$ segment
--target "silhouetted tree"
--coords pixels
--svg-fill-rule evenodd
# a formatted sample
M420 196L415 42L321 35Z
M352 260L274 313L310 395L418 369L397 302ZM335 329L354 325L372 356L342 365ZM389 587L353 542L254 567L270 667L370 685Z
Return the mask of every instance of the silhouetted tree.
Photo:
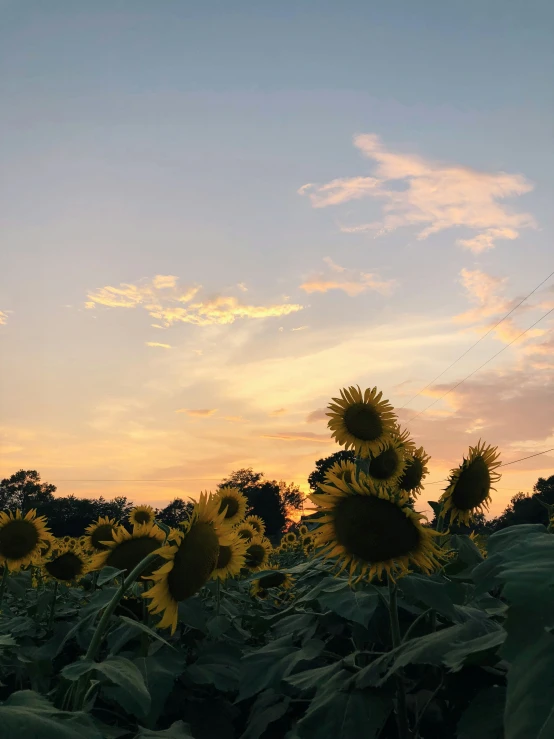
M349 450L341 450L327 457L317 460L315 463L316 468L312 471L308 477L308 483L312 491L316 492L319 485L324 483L325 474L333 465L336 462L345 460L354 462L355 458L354 452Z
M539 524L548 525L549 518L547 510L543 504L554 505L554 474L547 479L540 477L533 488L533 494L525 494L521 491L511 498L510 503L501 515L494 519L490 523L493 530L499 530L511 526L521 524Z
M50 503L54 500L53 494L56 490L56 486L48 483L42 483L40 475L36 470L25 470L21 469L10 477L3 479L0 483L0 510L12 510L19 509L25 512L34 508L40 508Z
M176 498L163 509L156 510L156 518L168 526L173 527L177 527L179 523L186 519L188 515L192 510L194 505L192 502L186 502L180 498Z

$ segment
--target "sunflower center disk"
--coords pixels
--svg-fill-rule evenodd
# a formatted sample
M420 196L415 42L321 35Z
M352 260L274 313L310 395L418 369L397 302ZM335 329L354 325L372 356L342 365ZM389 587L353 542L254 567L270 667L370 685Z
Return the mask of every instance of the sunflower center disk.
M366 562L374 563L386 561L404 556L415 550L420 542L420 534L414 523L393 503L379 498L366 496L353 496L341 500L335 509L334 524L337 542L344 546L347 552Z
M452 501L457 508L461 510L470 510L478 506L485 501L489 493L491 481L488 466L482 457L476 457L470 464L463 469L460 473L452 494Z
M0 530L0 552L5 558L15 560L20 559L30 554L35 548L39 540L39 536L34 524L26 520L19 519L11 521L3 526Z
M217 564L219 553L219 540L211 524L203 522L198 522L193 524L183 539L175 556L173 569L168 573L167 579L169 591L174 600L179 601L185 600L195 594L206 582Z
M239 509L239 505L237 500L233 497L223 497L220 504L219 510L220 514L226 507L225 518L233 518L237 513Z
M106 560L106 565L121 570L131 571L149 554L160 547L160 542L156 539L149 537L140 537L123 541L115 546L111 551ZM153 561L140 576L151 575L154 569L159 566L159 562Z
M259 567L264 561L266 552L263 546L259 544L255 543L248 547L246 554L245 565L250 568Z
M370 461L369 470L370 474L375 478L381 480L387 480L396 473L400 460L399 456L395 449L391 448L388 448L375 457Z
M259 581L259 585L264 589L281 586L286 580L286 575L281 572L276 572L263 576Z
M94 547L99 550L106 550L108 547L100 542L107 541L111 541L113 528L111 524L101 524L95 529L91 535L91 540Z
M423 466L420 460L416 458L412 458L408 462L404 471L399 481L399 487L403 490L408 492L415 489L420 485L423 475Z
M82 573L83 569L83 564L80 558L72 552L68 552L45 564L45 568L50 575L59 580L70 581Z
M137 511L135 514L135 521L139 524L150 523L152 519L152 518L151 514L147 511Z
M232 548L229 546L222 545L224 546L220 546L219 551L216 567L217 570L227 567L232 557Z
M371 441L381 436L383 432L383 426L380 415L376 410L367 404L363 403L350 405L344 412L344 423L347 431L355 437L364 441Z

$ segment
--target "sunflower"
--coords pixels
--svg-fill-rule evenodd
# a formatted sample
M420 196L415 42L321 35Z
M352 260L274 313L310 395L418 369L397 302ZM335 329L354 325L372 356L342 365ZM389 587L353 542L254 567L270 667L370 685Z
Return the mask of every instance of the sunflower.
M245 566L249 571L259 571L266 568L272 551L272 544L265 538L261 537L257 537L251 541L250 541L246 551Z
M324 476L325 483L329 482L329 476L332 475L337 477L340 479L346 479L347 482L350 482L356 478L356 463L350 460L338 460L327 470Z
M208 581L218 562L220 546L232 545L237 534L232 532L225 520L225 511L220 511L220 498L202 493L188 520L181 524L181 530L172 532L169 539L170 545L160 548L157 553L168 561L148 578L154 581L153 587L144 593L142 597L152 600L147 609L154 615L163 612L163 616L156 627L161 628L170 627L172 635L176 628L179 602L193 596Z
M108 547L102 542L110 541L112 538L112 533L117 527L116 521L107 517L99 517L96 522L91 523L85 530L85 532L88 536L86 547L92 551L104 551Z
M406 455L411 455L415 453L416 449L415 443L411 437L410 432L406 429L402 429L396 422L395 428L392 434L394 440L403 448Z
M333 438L347 449L352 448L357 456L365 458L379 453L390 439L395 427L395 418L392 406L385 400L381 400L382 392L377 393L377 388L367 389L363 394L359 387L352 386L348 389L341 389L341 398L333 398L334 403L330 403L328 407L331 412L326 414L331 417L327 425L332 431Z
M235 531L237 532L239 536L249 541L258 536L259 536L255 529L251 524L246 522L242 522L235 527Z
M119 570L124 570L128 573L134 569L147 555L158 549L165 539L165 534L154 524L134 525L132 532L121 526L112 531L111 541L105 541L106 549L98 552L93 558L91 565L91 570L97 570L106 566L113 567ZM142 574L142 578L151 574L156 563L152 562Z
M232 577L240 574L241 569L245 566L245 557L248 544L247 540L239 536L237 532L233 531L230 535L232 538L227 545L220 544L217 562L214 570L211 575L212 579L224 580L228 577Z
M264 575L259 579L253 581L251 588L251 593L253 596L264 597L267 595L267 590L271 588L280 588L287 590L292 587L294 578L289 574L282 571L276 567L273 566L274 572Z
M307 535L308 533L308 528L306 525L302 524L299 528L298 531L299 535L302 536L302 537Z
M303 538L302 543L302 548L305 555L307 556L314 551L314 538L312 535L308 535Z
M255 530L258 535L263 536L265 533L265 523L261 517L254 515L250 515L245 518L245 522L250 524Z
M5 565L11 571L15 571L24 566L40 562L42 551L51 539L51 535L46 526L47 522L44 517L36 515L36 509L27 512L24 516L20 510L16 510L15 513L7 512L0 513L0 565Z
M327 558L338 557L339 575L349 564L351 581L356 570L360 570L357 581L365 577L370 581L376 574L379 579L384 571L393 579L396 573L407 574L409 565L415 565L428 574L437 565L439 551L433 541L433 536L438 536L437 532L421 524L422 515L415 513L395 491L374 484L368 479L348 485L344 480L340 491L331 486L323 486L323 494L314 494L309 497L326 515L319 519L321 523L315 533L314 540L315 544Z
M89 571L90 561L80 546L70 546L70 542L66 542L62 541L56 543L52 549L49 556L42 566L42 574L45 581L54 580L68 583L75 583L83 577Z
M402 475L406 465L403 446L396 439L391 439L382 450L377 455L370 457L368 475L377 485L387 484L385 485L394 486Z
M429 472L427 465L430 459L430 455L427 455L423 447L420 447L407 457L406 461L406 465L402 474L398 481L398 485L400 489L412 495L418 495L423 489L423 479Z
M245 516L247 504L247 500L237 487L229 486L224 486L218 489L216 496L219 501L219 512L225 512L225 518L226 522L233 525L237 524L243 520Z
M297 539L296 535L292 532L288 532L284 537L284 540L289 543L295 543Z
M500 479L500 475L495 469L502 464L498 460L499 454L496 447L491 447L480 440L475 447L470 447L468 456L459 467L451 471L447 487L439 500L442 505L441 517L450 512L450 523L458 520L468 526L475 513L484 512L489 506L491 485Z
M141 505L132 509L129 515L129 522L133 525L148 525L153 523L155 519L155 511L150 505Z

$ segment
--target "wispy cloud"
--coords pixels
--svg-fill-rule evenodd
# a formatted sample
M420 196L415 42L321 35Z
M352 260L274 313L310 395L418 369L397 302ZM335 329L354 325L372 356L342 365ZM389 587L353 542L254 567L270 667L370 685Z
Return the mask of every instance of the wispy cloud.
M225 420L229 422L239 423L244 422L247 420L240 416L222 416L223 420Z
M266 438L277 439L285 441L301 441L323 443L334 443L334 440L328 435L312 433L313 432L278 432L271 434L261 434L262 438Z
M241 303L235 296L220 295L191 303L202 288L198 284L180 289L177 284L178 278L174 276L156 275L151 282L142 281L138 284L122 283L118 287L110 286L102 287L88 293L85 307L90 310L101 306L109 308L132 308L141 307L160 323L154 325L159 328L166 328L177 323L188 323L202 326L233 323L237 318L249 318L256 319L288 315L302 310L303 306L298 304L287 304L254 305Z
M312 423L322 421L328 421L329 419L327 415L327 408L321 408L313 411L309 413L305 419L306 423Z
M291 331L300 331L305 330L309 328L309 326L305 325L304 326L296 327L291 328Z
M151 347L155 347L167 349L171 349L173 347L169 344L156 342L145 342L146 346Z
M314 208L322 208L370 197L383 201L383 218L378 221L341 227L344 232L369 232L380 235L404 226L414 226L420 229L416 237L421 240L432 234L454 227L464 227L476 232L474 236L459 239L457 243L476 254L495 247L496 240L506 239L513 240L519 236L519 229L536 226L533 218L529 213L512 211L498 201L525 194L533 190L533 185L521 175L502 172L483 172L457 164L445 164L431 161L417 155L388 151L376 134L365 134L354 137L354 143L363 155L377 162L374 175L335 179L323 185L310 183L301 187L298 193L309 197Z
M174 412L179 413L184 413L190 416L197 417L209 417L214 415L217 411L217 409L179 409Z
M8 315L6 312L2 311L0 311L0 325L4 325L6 324L8 319Z
M358 271L338 265L328 256L323 259L329 267L330 271L327 275L322 272L302 283L299 287L309 293L318 292L324 293L330 290L342 290L350 296L354 297L367 290L373 290L382 294L390 294L396 283L395 280L384 281L375 273Z
M284 414L288 411L287 410L286 408L279 408L274 410L269 413L270 416L279 416Z

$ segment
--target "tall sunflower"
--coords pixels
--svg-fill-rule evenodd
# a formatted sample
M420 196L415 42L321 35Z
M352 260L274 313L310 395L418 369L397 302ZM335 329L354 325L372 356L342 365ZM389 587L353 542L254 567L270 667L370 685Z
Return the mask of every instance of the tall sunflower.
M378 453L386 446L395 428L395 417L392 406L385 400L381 400L383 392L377 392L377 388L367 389L362 393L359 387L352 386L347 389L340 389L341 398L333 398L334 402L329 404L329 417L328 426L331 430L333 438L347 449L352 448L357 457L365 458Z
M322 486L323 494L314 494L309 497L325 514L314 536L315 544L327 558L337 558L340 573L349 565L350 581L356 571L360 571L357 581L363 578L371 579L376 575L379 579L384 571L393 578L396 573L407 574L409 566L415 565L425 572L431 572L437 564L439 551L433 540L437 533L421 524L422 515L416 513L405 504L405 499L394 491L374 484L368 479L349 485L343 481L341 490L330 486Z
M403 449L406 455L411 455L416 451L416 447L415 443L411 437L410 432L406 429L402 429L397 422L395 428L392 434L393 438Z
M459 467L452 470L449 478L447 487L439 500L442 505L442 515L450 514L450 523L457 521L468 525L476 513L484 512L489 506L492 484L498 482L501 476L495 469L501 465L497 448L480 441L475 447L470 447L468 455Z
M181 524L181 530L172 532L168 546L157 551L167 561L149 577L155 584L142 595L151 601L147 609L153 614L164 613L157 628L170 628L173 634L176 628L179 602L193 596L208 581L218 562L220 546L232 545L235 537L225 521L225 511L219 511L220 498L203 493L194 507L189 519Z
M348 460L337 460L326 472L324 478L325 482L329 482L329 476L332 475L340 479L344 479L348 482L351 482L356 479L356 466L355 462Z
M251 595L265 597L269 588L280 588L286 590L290 589L293 585L294 579L290 574L284 572L277 567L273 567L274 572L269 573L252 582L251 591Z
M299 526L298 531L299 535L302 536L302 537L307 535L308 533L308 527L304 524L303 524Z
M91 570L101 569L106 566L113 567L119 570L124 570L128 573L134 569L146 556L158 549L165 539L164 533L155 524L134 526L131 533L123 525L112 531L111 541L103 542L107 548L99 552L92 558ZM153 561L142 574L143 577L150 575L157 564Z
M245 518L245 523L249 523L255 530L258 535L263 536L265 533L265 524L262 518L256 515L250 515Z
M52 580L63 582L67 584L78 582L89 570L90 564L90 559L83 550L80 545L72 546L62 541L58 541L51 550L49 555L42 565L42 574L45 581Z
M102 542L111 541L112 539L112 533L117 527L116 519L100 516L97 520L89 525L85 530L85 532L88 536L86 547L92 551L104 551L108 547Z
M141 505L132 509L129 515L129 522L133 525L148 525L153 523L155 519L155 511L150 505Z
M36 510L32 509L23 516L21 510L0 513L0 565L6 565L11 572L27 565L34 565L39 563L43 552L51 541L51 535L47 527L47 523L44 517L36 515Z
M423 489L423 479L429 472L427 465L430 459L429 454L428 456L422 446L413 452L406 460L406 465L403 472L398 481L399 488L409 494L416 495L420 493Z
M379 453L370 457L368 475L377 484L385 484L390 486L394 485L403 474L406 464L404 453L404 448L400 442L396 439L391 439Z
M225 512L225 518L226 522L232 525L237 524L243 520L245 516L247 504L247 498L241 493L239 489L233 486L222 486L215 495L219 501L219 512Z
M240 537L249 541L259 536L255 528L251 524L246 522L242 522L235 527L235 530Z
M269 558L272 552L272 545L266 538L258 537L250 541L246 550L245 567L252 572L261 570L265 568L269 562Z
M245 558L248 545L248 541L238 535L237 531L231 531L229 539L229 543L225 545L220 543L218 556L215 568L211 575L211 579L215 579L224 580L228 577L236 576L240 574L241 570L245 565Z

